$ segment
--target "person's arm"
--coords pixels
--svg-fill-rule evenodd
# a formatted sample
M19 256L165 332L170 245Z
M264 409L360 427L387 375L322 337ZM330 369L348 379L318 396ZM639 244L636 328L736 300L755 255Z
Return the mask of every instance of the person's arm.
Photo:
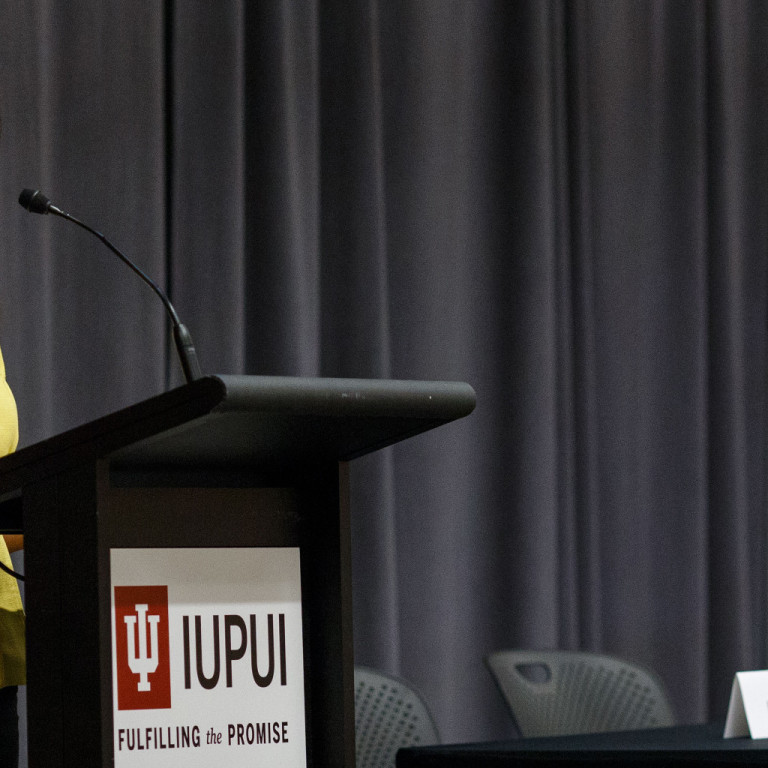
M8 550L12 553L23 549L23 535L9 535L7 534L3 536L5 540Z

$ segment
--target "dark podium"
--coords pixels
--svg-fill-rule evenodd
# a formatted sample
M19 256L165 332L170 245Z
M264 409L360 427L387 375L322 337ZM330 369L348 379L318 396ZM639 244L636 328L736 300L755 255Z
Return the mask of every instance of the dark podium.
M32 446L0 460L0 530L25 530L28 679L28 747L30 768L85 768L116 765L114 734L110 552L178 548L295 548L300 564L306 762L308 766L354 766L354 717L348 461L471 413L476 398L470 386L459 383L231 376L208 376ZM161 765L165 754L158 749L132 764ZM137 733L158 748L165 735ZM227 645L227 665L238 655Z

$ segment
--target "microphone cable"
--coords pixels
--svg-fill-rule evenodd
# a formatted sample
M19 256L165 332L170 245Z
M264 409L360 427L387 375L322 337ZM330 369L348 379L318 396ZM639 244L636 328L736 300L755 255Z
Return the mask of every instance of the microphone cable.
M96 237L135 273L155 292L162 302L170 318L173 329L173 336L179 358L186 381L189 383L203 377L191 336L187 328L180 320L173 306L167 296L158 285L101 233L53 204L49 199L38 190L24 189L19 196L19 204L31 213L44 214L51 213L75 224Z
M19 581L25 582L25 576L19 573L8 567L0 561L0 570L6 573Z

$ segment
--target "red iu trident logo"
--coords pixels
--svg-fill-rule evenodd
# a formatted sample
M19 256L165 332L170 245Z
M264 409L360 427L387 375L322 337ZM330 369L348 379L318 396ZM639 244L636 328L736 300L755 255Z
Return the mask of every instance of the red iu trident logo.
M159 709L171 707L168 611L168 593L167 586L114 587L115 623L113 631L115 637L118 697L118 710Z

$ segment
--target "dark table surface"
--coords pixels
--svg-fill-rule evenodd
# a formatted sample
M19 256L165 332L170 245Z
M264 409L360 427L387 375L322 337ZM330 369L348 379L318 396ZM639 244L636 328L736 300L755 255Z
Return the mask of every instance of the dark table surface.
M561 768L590 765L607 766L613 765L650 766L719 766L768 765L768 739L754 740L747 738L723 739L723 723L710 723L640 731L522 739L512 741L447 745L402 749L397 755L397 768L480 768L488 766L532 767L554 766Z

